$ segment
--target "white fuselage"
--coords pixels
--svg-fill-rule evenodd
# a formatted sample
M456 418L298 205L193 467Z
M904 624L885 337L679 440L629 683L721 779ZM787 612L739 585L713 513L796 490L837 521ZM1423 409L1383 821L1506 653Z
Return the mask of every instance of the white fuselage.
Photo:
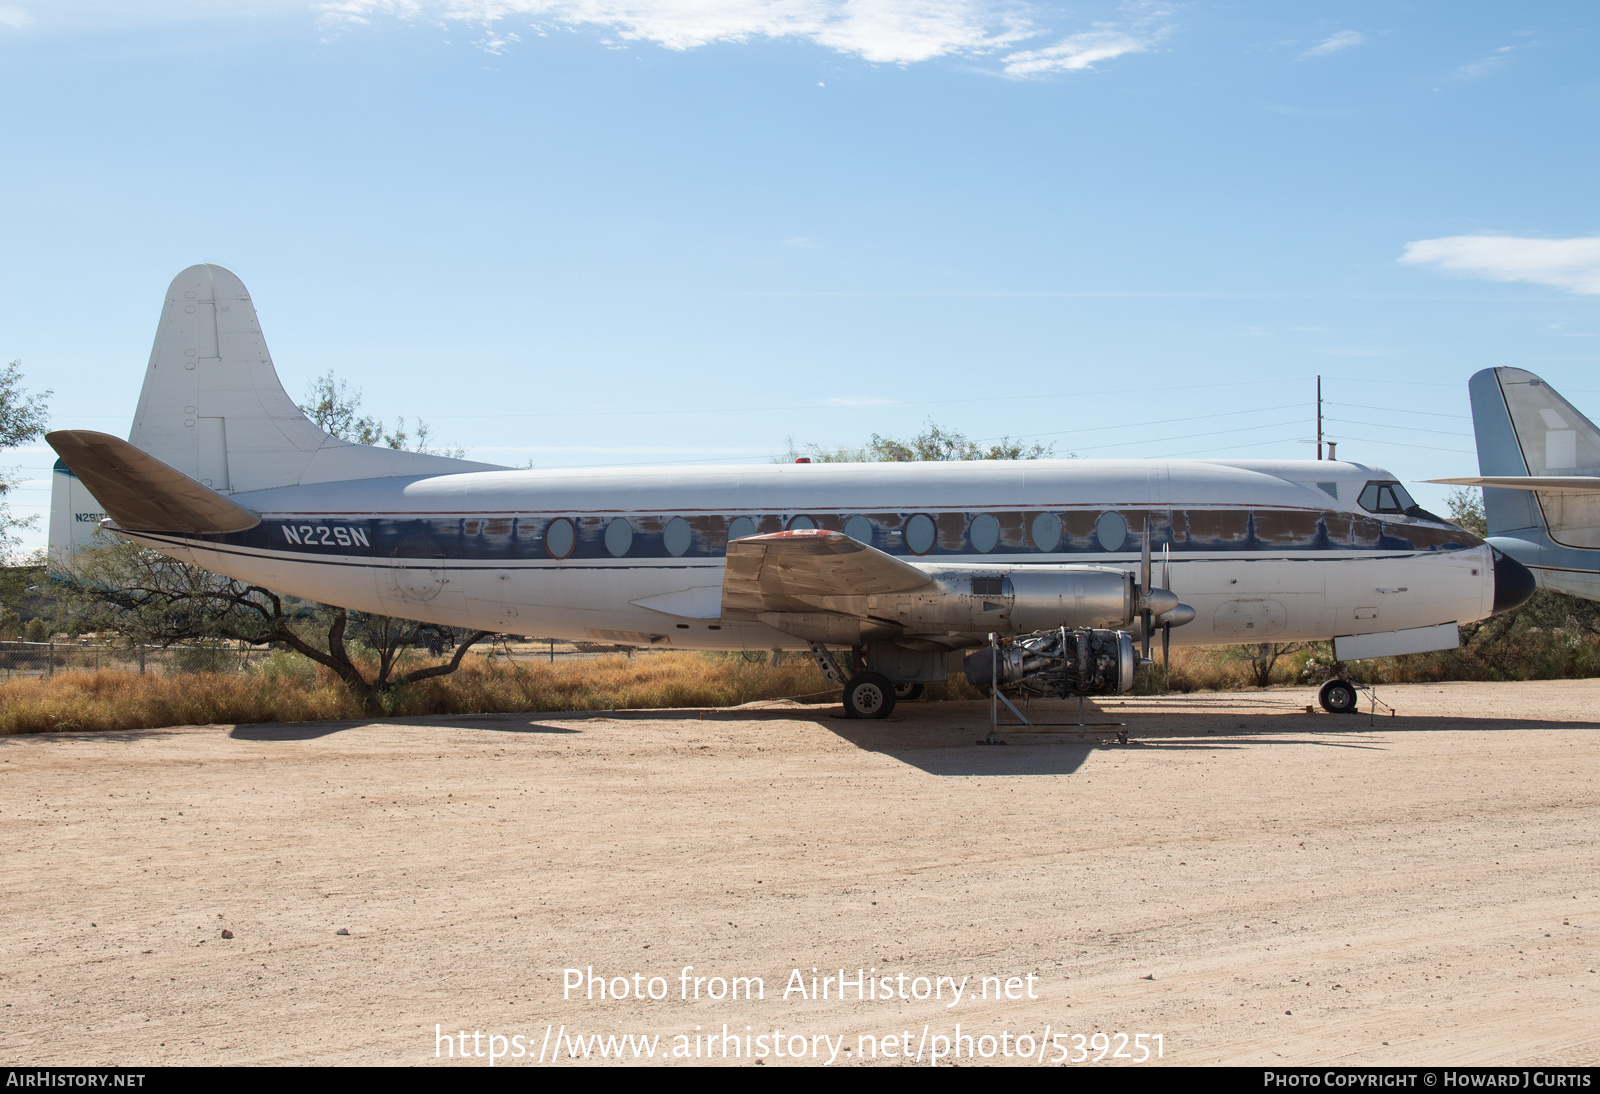
M1359 464L1321 462L1121 461L1056 460L1020 462L764 465L722 469L651 468L601 471L500 471L333 482L232 495L264 518L247 534L194 537L133 532L132 538L217 573L322 603L458 627L574 640L695 649L805 648L805 641L756 621L716 616L727 539L799 526L839 529L930 572L1003 571L1038 565L1106 565L1137 570L1147 521L1158 580L1196 610L1195 620L1172 631L1173 642L1192 645L1304 640L1468 622L1491 614L1495 585L1489 547L1449 526L1398 514L1370 515L1355 504L1363 485L1388 474ZM920 514L937 532L929 546L907 531Z

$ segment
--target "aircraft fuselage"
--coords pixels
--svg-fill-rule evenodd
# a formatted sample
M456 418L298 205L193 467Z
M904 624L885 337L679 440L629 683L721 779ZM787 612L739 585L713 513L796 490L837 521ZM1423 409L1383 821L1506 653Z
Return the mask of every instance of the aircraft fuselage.
M642 468L595 471L499 471L338 481L231 495L263 518L254 529L224 535L124 534L212 571L323 603L459 627L577 640L692 649L804 649L806 641L752 619L723 618L715 611L728 540L807 526L840 531L938 576L1007 573L1032 567L1093 564L1137 571L1146 523L1158 571L1166 554L1170 588L1197 612L1194 621L1171 631L1178 645L1281 642L1472 621L1492 613L1495 568L1488 546L1454 526L1398 514L1365 513L1354 502L1363 485L1386 474L1358 464L1300 461L1055 460L1019 462L763 465L726 469Z

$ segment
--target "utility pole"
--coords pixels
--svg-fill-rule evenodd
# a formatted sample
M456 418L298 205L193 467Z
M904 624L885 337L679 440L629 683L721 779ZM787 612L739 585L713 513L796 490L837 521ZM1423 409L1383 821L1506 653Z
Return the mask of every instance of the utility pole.
M1321 461L1323 457L1323 427L1321 378L1319 374L1316 381L1317 403L1317 460Z

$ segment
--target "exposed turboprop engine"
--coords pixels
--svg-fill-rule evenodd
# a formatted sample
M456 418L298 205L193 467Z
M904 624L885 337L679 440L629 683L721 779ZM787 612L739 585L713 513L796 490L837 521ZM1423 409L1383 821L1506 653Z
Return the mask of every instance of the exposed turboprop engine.
M965 655L964 670L972 685L986 687L993 681L997 667L1000 685L1015 685L1035 695L1061 697L1119 693L1132 689L1138 659L1129 632L1103 629L1070 629L1062 627L1007 639L998 639L994 647L975 650Z

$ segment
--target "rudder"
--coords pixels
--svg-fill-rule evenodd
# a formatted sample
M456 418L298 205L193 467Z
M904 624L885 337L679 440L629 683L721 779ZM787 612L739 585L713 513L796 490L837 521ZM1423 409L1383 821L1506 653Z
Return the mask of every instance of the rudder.
M129 442L195 480L224 494L302 484L364 478L442 474L499 469L494 465L356 444L333 437L307 418L284 390L269 354L251 298L239 278L221 266L202 264L181 271L168 288Z

